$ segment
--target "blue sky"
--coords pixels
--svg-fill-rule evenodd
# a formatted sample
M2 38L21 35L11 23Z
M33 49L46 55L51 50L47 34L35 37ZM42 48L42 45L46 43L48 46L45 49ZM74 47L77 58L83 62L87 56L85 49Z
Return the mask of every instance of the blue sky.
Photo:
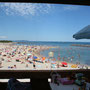
M73 5L69 5L51 4L43 4L21 3L0 3L0 39L3 40L3 39L8 40L22 40L39 41L72 41L76 42L77 40L76 40L72 37L73 35L74 34L83 28L88 25L90 25L90 6L85 6ZM84 42L89 42L90 40L78 40L79 41Z

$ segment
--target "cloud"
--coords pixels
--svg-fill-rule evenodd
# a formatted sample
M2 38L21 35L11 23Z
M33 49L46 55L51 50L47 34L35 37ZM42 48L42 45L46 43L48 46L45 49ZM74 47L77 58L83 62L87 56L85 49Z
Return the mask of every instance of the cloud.
M60 11L64 10L62 11L73 11L74 9L74 11L79 9L80 7L81 6L71 5L62 5L48 4L33 3L0 3L0 13L2 11L3 12L7 15L15 15L13 16L17 15L21 16L30 15L34 16L37 15L45 13L43 14L47 13L46 14L51 12L52 10L52 12L56 11L56 8L57 10L59 6L60 7L58 11L62 10Z
M0 3L0 7L6 14L7 15L18 15L22 16L27 15L37 15L39 13L49 13L50 9L51 9L52 5L48 4L40 4L32 3L34 4L30 3Z
M70 11L74 10L78 10L80 6L71 5L67 5L63 7L65 11L66 10Z
M0 36L0 39L6 39L8 37L6 36Z

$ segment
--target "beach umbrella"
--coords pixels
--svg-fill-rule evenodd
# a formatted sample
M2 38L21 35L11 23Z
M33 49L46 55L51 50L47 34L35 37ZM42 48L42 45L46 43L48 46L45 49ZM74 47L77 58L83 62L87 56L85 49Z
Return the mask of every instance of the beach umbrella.
M62 62L62 65L67 65L67 62Z
M37 59L39 57L33 56L33 59Z
M42 57L43 62L46 58L44 57Z
M73 38L78 39L76 40L81 39L90 39L90 25L89 25L85 27L75 34L74 33Z
M53 57L54 56L54 52L50 52L48 53L49 57Z

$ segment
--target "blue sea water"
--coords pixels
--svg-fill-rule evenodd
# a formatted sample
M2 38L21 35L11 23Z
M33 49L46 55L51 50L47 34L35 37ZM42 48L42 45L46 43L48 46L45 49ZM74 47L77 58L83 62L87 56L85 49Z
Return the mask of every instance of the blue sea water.
M66 60L67 61L69 57L71 59L73 55L72 63L73 61L73 63L80 62L82 64L90 65L90 47L86 47L74 46L70 46L73 44L81 44L90 45L90 43L88 42L48 42L34 41L20 41L22 42L18 44L21 45L39 45L54 46L58 46L58 48L54 48L47 50L41 52L42 55L46 57L49 57L48 54L51 50L52 51L54 52L54 56L57 60L59 54L60 54L60 58L62 58L59 60L63 61L63 56L65 61ZM23 42L25 43L22 43Z

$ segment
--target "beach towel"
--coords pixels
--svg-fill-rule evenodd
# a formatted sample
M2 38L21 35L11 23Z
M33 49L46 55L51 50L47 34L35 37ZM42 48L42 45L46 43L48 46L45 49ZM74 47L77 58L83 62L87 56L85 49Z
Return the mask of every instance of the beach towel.
M68 80L68 78L60 78L59 81L64 85L69 85L74 83L74 80Z
M25 83L22 83L15 79L16 78L11 78L8 82L7 89L5 90L32 90L31 87L30 82L29 84Z

